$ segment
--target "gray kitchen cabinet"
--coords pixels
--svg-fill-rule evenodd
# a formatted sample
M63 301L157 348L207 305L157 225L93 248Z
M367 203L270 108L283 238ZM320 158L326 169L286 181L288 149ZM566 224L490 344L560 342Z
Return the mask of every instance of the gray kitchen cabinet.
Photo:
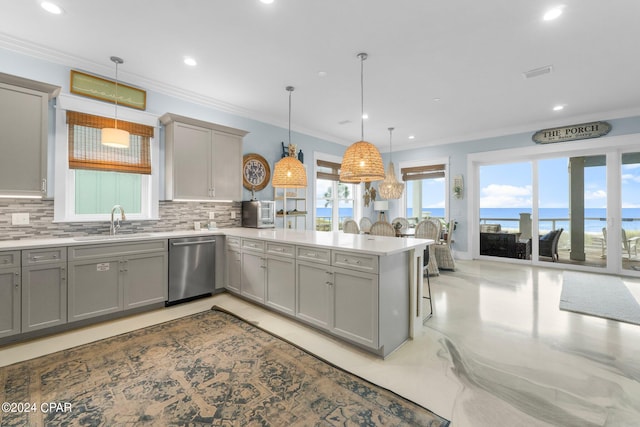
M22 251L22 280L21 303L21 332L23 333L46 328L67 323L67 247L57 248L35 249Z
M297 306L296 317L311 323L358 344L377 349L379 341L378 326L379 301L378 288L378 275L361 270L372 270L372 266L378 267L378 256L364 255L334 251L328 252L322 249L298 247L297 276ZM327 260L331 258L334 264L352 266L352 269L327 265ZM336 256L336 252L341 256Z
M8 251L4 252L0 252L0 338L17 334L21 332L21 284L20 255L20 251Z
M237 201L241 200L242 182L242 139L247 132L240 130L174 114L168 112L159 119L165 126L165 199L170 200L178 199L189 200L222 200Z
M46 196L47 188L46 184L47 172L48 100L59 93L59 87L46 84L6 74L0 72L0 128L3 134L3 152L0 158L0 194L14 196L33 196L42 197Z
M120 258L116 256L108 257L104 256L97 259L74 261L69 262L68 318L70 322L116 312L123 310L123 293L122 289L123 283L120 279L122 267L120 263Z
M131 255L124 259L123 276L124 306L125 310L156 303L161 303L168 300L168 254L166 252L137 255Z
M295 249L294 245L276 243L269 241L266 245L266 288L265 301L266 305L284 313L294 316L295 314L296 289L295 284L296 275L295 270Z
M168 289L167 282L168 273L167 250L167 239L114 244L74 246L69 248L69 290L68 294L69 306L69 322L76 321L166 301Z
M242 257L240 249L240 238L227 236L226 239L226 288L230 291L239 294L241 293L242 263Z
M378 275L351 270L344 268L334 267L332 280L331 293L330 311L332 318L330 324L331 332L357 343L374 348L378 348L378 314L379 310L378 297Z
M331 267L323 264L308 261L298 260L296 263L297 308L295 313L296 317L327 330L330 328L330 306L331 292L330 288L333 279Z
M265 268L266 270L264 250L264 242L256 240L242 239L242 268L241 295L245 297L260 303L264 303L265 299L266 275Z

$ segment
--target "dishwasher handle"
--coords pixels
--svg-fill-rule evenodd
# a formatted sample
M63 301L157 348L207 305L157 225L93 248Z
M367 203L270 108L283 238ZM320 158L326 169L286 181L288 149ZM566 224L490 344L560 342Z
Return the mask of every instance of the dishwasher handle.
M186 246L204 244L214 243L217 241L215 240L204 240L200 241L180 242L172 242L171 245L174 246Z

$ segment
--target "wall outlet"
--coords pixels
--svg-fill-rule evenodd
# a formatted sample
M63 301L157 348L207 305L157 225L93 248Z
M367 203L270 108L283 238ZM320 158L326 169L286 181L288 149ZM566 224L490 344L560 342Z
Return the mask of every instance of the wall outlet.
M12 216L12 225L28 225L29 223L29 213L13 213Z
M230 213L231 217L231 219L236 219L236 213L235 211L231 211Z
M215 212L209 212L209 219L211 220L215 219Z

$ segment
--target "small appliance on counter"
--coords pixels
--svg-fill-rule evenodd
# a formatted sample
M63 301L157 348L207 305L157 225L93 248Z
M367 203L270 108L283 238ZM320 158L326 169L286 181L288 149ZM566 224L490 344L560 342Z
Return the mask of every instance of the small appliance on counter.
M251 200L242 202L242 226L252 228L275 228L275 201L265 201Z

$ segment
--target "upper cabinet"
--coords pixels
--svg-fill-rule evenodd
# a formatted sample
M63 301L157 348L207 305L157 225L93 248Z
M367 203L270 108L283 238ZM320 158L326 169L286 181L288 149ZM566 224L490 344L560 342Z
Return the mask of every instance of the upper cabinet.
M0 128L2 132L0 139L0 145L2 152L0 159L0 195L16 196L45 197L47 190L47 171L48 101L59 94L59 87L6 74L0 72Z
M169 113L159 119L165 127L165 199L170 200L211 200L240 201L242 188L242 139L249 132Z

